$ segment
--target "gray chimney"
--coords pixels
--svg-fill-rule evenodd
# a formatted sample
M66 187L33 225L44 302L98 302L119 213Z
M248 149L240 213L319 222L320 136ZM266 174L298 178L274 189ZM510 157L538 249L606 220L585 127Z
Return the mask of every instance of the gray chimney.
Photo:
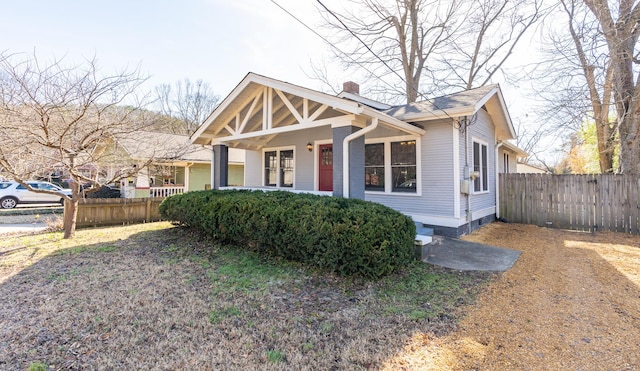
M343 83L343 91L346 92L359 95L359 84L356 83L351 81L349 81Z

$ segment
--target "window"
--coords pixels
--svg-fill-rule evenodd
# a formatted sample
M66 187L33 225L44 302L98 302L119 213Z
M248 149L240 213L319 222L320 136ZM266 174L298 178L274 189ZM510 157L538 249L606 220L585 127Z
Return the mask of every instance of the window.
M294 160L293 155L293 150L280 151L280 187L293 187Z
M271 187L287 187L292 188L294 183L294 151L290 149L288 150L272 150L264 152L264 185Z
M265 153L265 162L264 160L265 168L265 172L264 185L267 186L273 186L273 187L277 186L277 151L269 151Z
M416 140L411 141L391 142L391 162L393 182L393 186L392 190L395 192L416 192Z
M377 143L375 144L369 144L365 145L365 190L385 192L385 174L384 151L384 143Z
M488 160L487 155L488 153L486 144L481 143L473 141L473 159L474 171L477 175L474 181L474 192L481 192L488 191Z
M405 140L401 141L365 144L365 190L369 191L388 192L398 192L417 193L417 157L416 140Z

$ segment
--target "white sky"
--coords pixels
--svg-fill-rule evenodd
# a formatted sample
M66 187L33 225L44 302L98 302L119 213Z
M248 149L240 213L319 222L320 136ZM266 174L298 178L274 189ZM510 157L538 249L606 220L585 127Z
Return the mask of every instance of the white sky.
M0 34L5 35L0 51L36 53L40 58L64 57L64 62L75 63L95 56L104 71L140 68L143 73L150 76L147 88L188 78L192 80L202 79L210 83L215 93L224 98L249 71L316 89L325 90L324 86L306 76L304 71L310 72L310 60L330 60L330 49L323 41L268 0L119 0L103 1L81 0L14 0L3 2L1 10ZM281 5L313 28L322 22L313 0L275 0ZM524 118L530 107L519 96L517 88L501 84L513 119ZM330 9L340 9L341 0L322 0ZM530 56L532 51L531 44L520 48L523 55Z
M151 76L149 84L153 86L163 83L173 83L184 78L202 79L210 83L218 95L225 96L250 71L310 87L317 87L304 75L303 68L308 69L310 59L316 59L329 54L322 40L306 29L268 0L185 0L181 1L157 0L117 0L107 1L67 0L36 0L32 1L8 1L3 3L0 33L5 35L1 50L12 52L35 52L40 58L63 57L66 62L73 63L96 56L100 67L106 71L126 68L130 70L140 65L142 72ZM319 19L311 0L277 0L280 4L309 24L317 23Z

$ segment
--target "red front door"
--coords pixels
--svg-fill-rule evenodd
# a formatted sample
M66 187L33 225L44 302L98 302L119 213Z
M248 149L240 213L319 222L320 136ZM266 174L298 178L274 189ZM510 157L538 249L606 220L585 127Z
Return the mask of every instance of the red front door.
M319 191L333 191L333 151L332 144L325 144L323 145L319 145Z

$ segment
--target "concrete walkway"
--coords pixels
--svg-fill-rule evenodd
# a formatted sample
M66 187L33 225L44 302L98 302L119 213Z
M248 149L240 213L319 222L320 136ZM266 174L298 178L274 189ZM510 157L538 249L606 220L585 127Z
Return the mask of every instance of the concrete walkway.
M47 226L44 222L39 222L37 223L30 223L8 224L0 224L0 235L5 234L16 233L20 233L29 232L27 233L36 232L40 232L46 230Z
M498 271L505 271L511 268L522 252L519 251L501 248L465 241L448 237L436 236L431 245L428 245L427 256L423 261L433 264L457 270Z

